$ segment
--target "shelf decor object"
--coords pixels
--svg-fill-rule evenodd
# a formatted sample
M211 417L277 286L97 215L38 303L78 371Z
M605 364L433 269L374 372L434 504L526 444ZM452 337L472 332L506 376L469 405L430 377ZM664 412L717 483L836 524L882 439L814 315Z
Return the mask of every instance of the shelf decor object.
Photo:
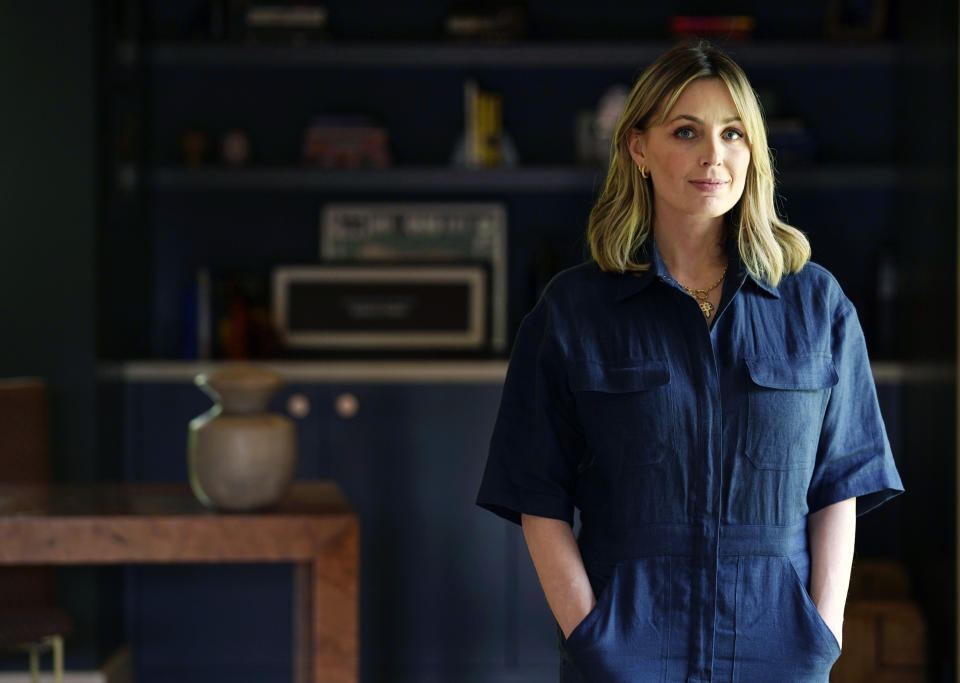
M268 0L214 0L213 7L211 33L216 38L225 37L224 18L228 21L235 34L239 32L246 43L287 44L300 47L314 42L329 40L329 12L326 3L320 3L313 0L298 0L291 2ZM240 36L232 35L234 39Z
M505 204L498 202L392 202L344 203L325 204L321 214L320 229L320 259L326 262L380 263L477 261L490 265L490 343L492 352L504 352L507 348L507 213Z
M752 38L756 25L754 17L745 15L729 16L699 15L693 16L680 15L671 17L670 24L670 30L672 37L676 40L702 38L744 40Z
M273 273L274 323L285 348L344 351L416 351L439 350L485 351L489 343L487 315L489 285L486 265L462 263L378 264L278 266Z
M888 6L887 0L829 0L825 24L825 31L828 38L837 41L870 40L880 40L885 32Z
M229 510L248 510L270 506L281 499L291 484L295 470L297 450L296 430L293 421L284 415L267 412L267 405L271 397L285 382L281 375L265 368L244 364L228 366L210 375L198 374L194 382L216 402L211 409L190 421L188 440L189 476L192 489L199 501L208 507Z
M468 41L514 41L523 39L527 33L528 16L524 3L505 1L481 1L453 2L445 19L444 28L446 36L452 39Z
M464 84L463 93L464 115L464 128L462 136L457 140L451 155L451 165L455 167L470 168L491 168L516 166L520 161L513 140L504 129L503 118L503 94L496 92L489 92L479 87L476 80L468 79Z
M328 169L339 168L371 168L382 169L391 165L391 161L388 142L389 134L387 129L378 125L372 117L365 115L344 115L322 114L314 117L304 132L301 160L303 166Z

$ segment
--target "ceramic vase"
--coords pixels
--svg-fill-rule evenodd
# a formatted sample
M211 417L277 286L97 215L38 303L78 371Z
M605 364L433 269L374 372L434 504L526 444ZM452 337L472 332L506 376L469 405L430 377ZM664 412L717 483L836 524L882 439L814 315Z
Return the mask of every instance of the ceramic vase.
M270 506L281 499L292 481L295 472L297 448L295 425L289 417L267 411L269 399L286 383L281 376L267 369L247 364L235 364L210 374L199 374L194 383L214 400L214 407L190 421L188 433L188 462L191 487L197 498L206 506L224 510L248 510Z

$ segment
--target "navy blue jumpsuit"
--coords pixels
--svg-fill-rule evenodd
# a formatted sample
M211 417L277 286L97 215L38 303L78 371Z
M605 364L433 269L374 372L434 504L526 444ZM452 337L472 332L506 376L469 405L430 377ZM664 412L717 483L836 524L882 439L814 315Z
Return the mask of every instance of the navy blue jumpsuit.
M606 683L661 681L825 681L841 649L809 597L808 513L855 496L859 515L902 491L881 417L863 335L854 308L830 273L812 262L774 287L748 275L731 241L728 272L712 329L697 304L670 276L651 238L644 249L652 267L642 275L604 273L592 260L556 275L522 323L513 348L477 504L517 523L523 513L573 522L574 506L581 511L578 544L598 603L566 640L560 637L561 680Z

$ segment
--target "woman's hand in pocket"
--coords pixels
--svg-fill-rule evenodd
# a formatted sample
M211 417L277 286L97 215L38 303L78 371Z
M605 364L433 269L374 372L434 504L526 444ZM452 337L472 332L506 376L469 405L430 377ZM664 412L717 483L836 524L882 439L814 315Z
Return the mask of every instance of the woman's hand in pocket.
M569 638L570 634L573 632L592 610L596 604L595 598L592 598L586 611L569 609L564 612L571 617L566 624L560 623L561 630L565 639ZM580 611L582 614L577 615Z
M596 602L571 526L566 521L523 514L521 518L524 537L546 599L565 638L569 636L592 609Z
M827 506L809 515L808 524L811 563L810 574L810 595L823 620L834 635L837 643L842 647L842 633L843 615L850 578L856 526L856 498L850 498Z
M841 649L842 649L842 636L843 614L842 605L839 610L833 610L830 612L840 612L838 613L826 613L818 608L824 621L831 631Z

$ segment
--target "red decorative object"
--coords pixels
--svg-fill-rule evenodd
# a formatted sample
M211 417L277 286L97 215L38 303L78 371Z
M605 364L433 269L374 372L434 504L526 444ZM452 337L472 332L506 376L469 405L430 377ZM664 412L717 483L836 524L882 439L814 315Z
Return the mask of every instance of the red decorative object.
M739 39L751 38L755 27L755 20L752 16L738 15L736 16L673 16L670 22L670 30L673 37L677 39L682 39L700 37L709 37Z
M387 129L374 124L366 117L348 117L322 116L314 119L305 131L302 160L305 165L327 168L383 168L390 165Z

